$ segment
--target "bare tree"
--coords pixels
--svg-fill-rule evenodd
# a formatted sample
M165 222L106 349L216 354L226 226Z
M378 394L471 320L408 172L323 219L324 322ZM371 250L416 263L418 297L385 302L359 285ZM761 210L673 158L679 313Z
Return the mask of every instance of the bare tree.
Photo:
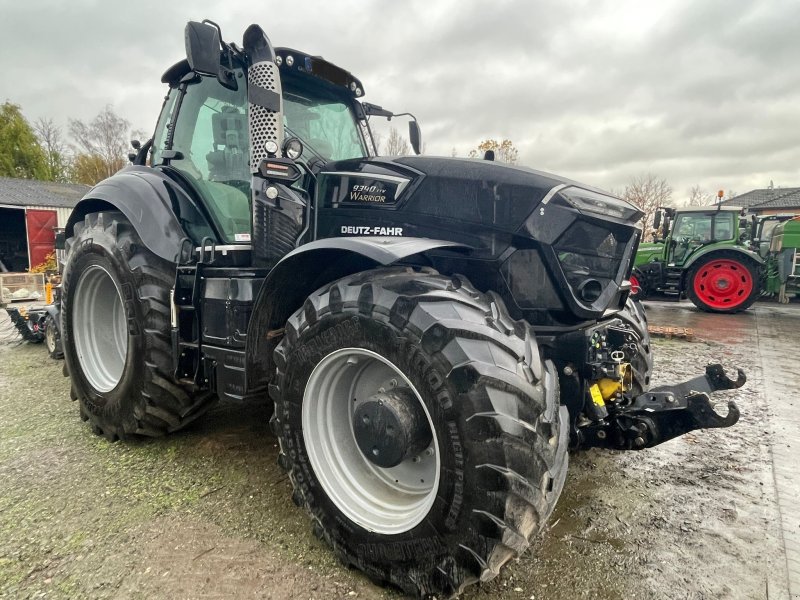
M694 185L688 192L688 206L695 206L699 207L706 206L713 204L715 200L715 196L704 190L698 185Z
M481 157L488 151L494 152L496 160L511 164L516 164L518 157L518 151L511 140L505 139L499 142L494 139L488 139L480 143L477 148L470 151L469 156L473 158L477 158Z
M652 223L653 216L657 208L661 206L668 206L672 199L672 189L665 179L651 173L636 175L626 187L621 197L635 205L645 213L641 221L645 229Z
M387 156L405 156L411 153L410 147L408 141L404 138L401 135L397 129L393 127L391 127L388 137L386 141L385 154Z
M39 118L32 124L35 131L46 156L47 165L49 172L49 179L53 181L64 182L67 180L69 163L67 146L62 135L62 131L51 118Z
M87 123L80 120L70 120L70 133L76 141L82 155L93 157L93 164L98 165L97 158L102 161L102 178L109 177L124 166L129 142L130 122L115 113L111 105L107 105L91 122Z

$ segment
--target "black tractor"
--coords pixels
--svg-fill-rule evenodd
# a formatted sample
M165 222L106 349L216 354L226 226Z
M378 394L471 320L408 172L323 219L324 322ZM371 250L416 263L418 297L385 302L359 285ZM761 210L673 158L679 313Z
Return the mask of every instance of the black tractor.
M167 70L162 79L169 89L152 140L134 146L131 165L94 187L76 207L68 223L62 298L62 341L73 395L94 432L110 439L162 435L187 426L219 399L274 402L271 425L298 504L309 512L313 528L345 563L356 566L377 582L395 585L414 595L452 596L472 582L491 580L505 563L525 551L552 511L566 478L568 447L647 448L696 428L730 426L739 418L733 403L724 418L712 410L709 393L743 384L743 373L733 382L716 365L686 384L649 389L652 359L644 311L628 295L641 211L601 191L532 169L475 159L375 156L369 118L393 117L393 112L363 101L364 87L357 77L321 58L288 48L274 48L259 26L248 27L241 47L223 41L218 26L206 20L186 25L186 58ZM412 120L409 139L419 152L419 126Z

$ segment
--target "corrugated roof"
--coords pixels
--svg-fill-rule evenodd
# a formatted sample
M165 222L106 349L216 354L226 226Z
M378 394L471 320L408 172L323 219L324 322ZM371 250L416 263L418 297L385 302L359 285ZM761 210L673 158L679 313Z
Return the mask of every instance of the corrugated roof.
M775 191L786 192L775 197L768 199L752 207L759 209L800 209L800 188L787 188L780 190Z
M0 177L0 204L19 206L31 206L74 207L81 198L89 191L90 187L82 184L72 184L35 180Z
M723 206L730 205L738 206L746 209L765 208L800 208L800 188L770 188L756 189L735 197L726 200L721 203Z

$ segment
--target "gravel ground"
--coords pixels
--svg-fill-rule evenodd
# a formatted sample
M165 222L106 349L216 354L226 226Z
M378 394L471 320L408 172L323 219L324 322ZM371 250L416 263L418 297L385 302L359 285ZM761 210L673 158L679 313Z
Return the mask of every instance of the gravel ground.
M400 593L375 587L357 572L341 567L311 532L306 516L292 504L288 480L276 464L277 446L266 425L266 406L221 404L187 431L166 438L112 444L91 434L70 399L60 363L48 358L43 346L19 345L8 339L0 345L0 597L97 598L400 598ZM656 340L656 385L684 379L712 361L739 365L748 372L749 382L743 389L718 395L723 402L733 396L742 408L742 420L733 429L700 431L643 452L589 451L573 454L565 489L549 528L527 553L504 570L496 580L470 589L464 598L788 598L767 431L767 417L752 313L734 316L703 315L678 304L649 306L652 324L695 326L696 341Z

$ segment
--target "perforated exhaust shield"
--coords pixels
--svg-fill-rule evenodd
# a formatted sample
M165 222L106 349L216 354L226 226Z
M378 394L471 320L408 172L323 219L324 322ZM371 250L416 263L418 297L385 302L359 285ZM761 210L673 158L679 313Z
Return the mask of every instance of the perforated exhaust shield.
M251 143L251 172L257 173L260 162L268 156L266 145L272 140L279 150L283 144L282 90L278 67L275 63L275 52L267 36L259 26L251 25L244 34L244 46L252 62L248 69L248 85L249 123Z

